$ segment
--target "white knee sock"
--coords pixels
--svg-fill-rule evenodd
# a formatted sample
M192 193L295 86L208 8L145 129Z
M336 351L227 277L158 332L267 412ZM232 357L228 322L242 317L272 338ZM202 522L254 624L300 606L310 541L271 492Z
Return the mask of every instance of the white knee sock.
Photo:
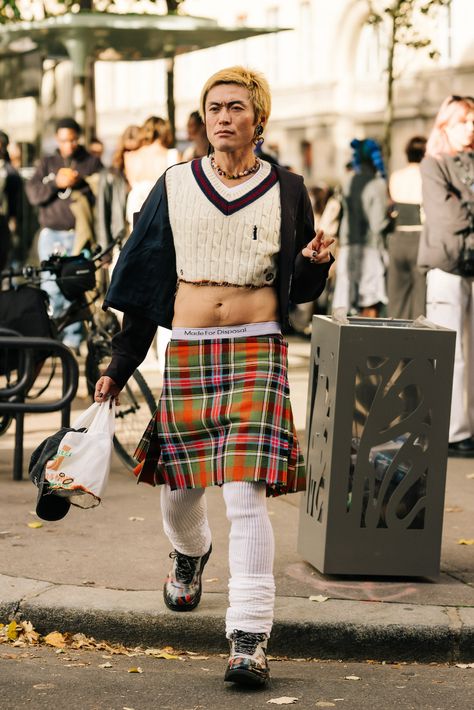
M223 494L231 527L229 539L229 565L230 569L229 592L229 606L226 617L226 636L230 636L235 629L239 630L270 635L273 621L275 587L273 574L274 544L273 530L267 513L265 483L241 482L231 482L223 485Z
M205 495L205 489L185 489L171 490L169 486L161 485L161 506L164 532L174 548L183 554L195 557L204 555L209 549L211 542L211 534L207 518L207 507Z

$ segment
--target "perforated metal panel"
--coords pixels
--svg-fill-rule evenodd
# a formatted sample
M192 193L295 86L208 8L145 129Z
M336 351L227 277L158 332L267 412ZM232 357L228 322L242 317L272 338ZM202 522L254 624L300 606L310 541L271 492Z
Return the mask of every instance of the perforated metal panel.
M454 330L415 328L411 321L351 318L348 324L340 324L325 316L314 316L307 418L307 488L301 508L298 550L303 557L323 573L340 574L436 576L439 571L455 337Z

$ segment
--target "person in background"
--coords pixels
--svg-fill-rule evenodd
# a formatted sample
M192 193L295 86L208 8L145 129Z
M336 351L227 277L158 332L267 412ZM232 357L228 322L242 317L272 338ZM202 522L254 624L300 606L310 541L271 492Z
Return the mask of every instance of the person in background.
M421 229L421 213L422 191L420 165L426 150L426 138L422 136L414 136L408 142L405 149L408 165L392 173L389 180L389 192L392 202L392 215L394 222L394 230L388 237L388 268L387 275L388 317L411 320L425 314L426 304L426 276L418 269L417 259Z
M75 252L76 236L76 218L77 212L73 211L76 203L83 196L91 209L96 200L86 178L100 172L103 166L99 159L89 154L80 143L81 128L73 118L67 117L58 121L56 125L56 139L59 149L53 154L42 158L33 176L25 185L27 196L31 204L39 208L39 220L41 228L38 243L38 252L40 261L46 260L53 254L71 255ZM41 287L48 292L53 310L53 316L57 316L66 309L69 303L61 293L52 275L47 275ZM81 323L74 323L64 329L62 336L65 344L78 352L82 336Z
M367 317L377 317L387 300L385 280L385 256L384 233L388 223L388 199L384 165L380 147L377 142L371 139L359 140L355 139L350 143L353 150L353 165L354 171L343 188L343 210L339 235L339 246L335 288L333 298L333 309L342 308L349 314Z
M226 633L231 649L224 680L257 687L269 680L266 650L273 623L275 588L273 573L274 540L265 497L288 494L305 488L304 464L293 423L287 380L287 346L280 329L287 322L289 298L296 302L313 300L323 289L331 262L330 243L320 231L315 235L313 214L303 178L257 158L254 153L271 111L269 84L261 74L239 66L221 70L208 79L202 90L200 106L212 150L212 155L170 167L152 191L119 258L104 305L125 311L122 330L113 340L112 361L96 384L95 401L116 397L147 352L158 323L174 329L167 352L164 385L158 409L137 449L139 479L161 485L163 526L172 546L172 567L164 586L164 601L172 611L192 611L200 601L202 572L212 551L211 532L207 517L205 491L208 486L221 486L230 524L229 554L230 574Z
M131 189L127 201L127 219L130 225L133 226L133 215L138 212L153 186L166 169L178 161L178 153L176 149L171 148L172 136L169 122L159 117L153 116L145 121L141 133L141 140L142 144L137 150L125 152L124 157L124 166L125 174Z
M12 166L8 150L9 138L7 134L0 130L0 270L4 269L10 260L14 236L19 232L19 221L21 218L21 210L23 190L22 180L17 170Z
M209 145L205 125L200 115L199 111L193 111L188 118L187 127L188 140L192 143L183 151L182 160L187 161L202 157L208 154Z
M142 132L140 126L132 124L131 123L123 132L119 138L117 146L112 156L111 167L116 173L121 174L126 180L125 167L125 154L132 151L135 151L142 146Z
M156 182L168 167L178 162L179 157L176 149L170 147L172 143L172 136L169 121L153 116L146 120L141 131L142 145L138 150L125 153L124 159L126 176L131 188L127 200L126 215L128 223L132 228L134 220L134 215L138 213L142 205ZM159 326L156 342L156 350L159 371L163 373L165 351L171 335L171 330Z
M425 216L417 263L427 274L426 315L430 321L456 331L456 342L448 452L450 456L474 457L474 278L459 275L458 257L460 244L464 234L474 241L474 96L450 96L444 100L438 112L426 146L426 155L421 164L423 208Z
M87 148L89 153L94 156L101 160L102 160L104 152L104 145L102 141L95 136L93 136L90 140Z

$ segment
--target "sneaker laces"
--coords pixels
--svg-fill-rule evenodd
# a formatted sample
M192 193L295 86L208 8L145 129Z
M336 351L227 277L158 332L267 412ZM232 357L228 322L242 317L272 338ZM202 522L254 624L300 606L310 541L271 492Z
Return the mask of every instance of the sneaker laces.
M196 571L197 564L200 558L201 557L193 557L185 555L175 550L168 554L170 558L175 560L175 574L177 580L185 584L190 584Z
M236 654L240 654L252 656L255 652L258 645L267 639L267 637L265 633L258 634L244 631L234 630L232 637L231 637L235 647L233 649Z

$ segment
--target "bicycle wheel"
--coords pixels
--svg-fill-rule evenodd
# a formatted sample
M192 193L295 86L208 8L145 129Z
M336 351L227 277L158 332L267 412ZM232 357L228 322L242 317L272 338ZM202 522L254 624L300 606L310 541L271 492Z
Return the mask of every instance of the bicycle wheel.
M137 369L131 377L121 392L119 399L120 403L116 408L114 447L119 457L128 468L132 469L138 464L133 458L133 454L139 441L156 409L156 402L150 387L141 373ZM101 366L110 359L110 342L97 340L90 342L85 368L89 394L93 397L95 385L100 375Z
M5 413L4 414L0 414L0 436L4 434L7 431L11 424L13 420L13 416L11 414Z
M120 458L129 468L134 468L138 462L133 458L133 454L146 428L156 409L155 399L145 379L139 371L135 370L122 391L119 398L120 403L116 409L114 448Z

